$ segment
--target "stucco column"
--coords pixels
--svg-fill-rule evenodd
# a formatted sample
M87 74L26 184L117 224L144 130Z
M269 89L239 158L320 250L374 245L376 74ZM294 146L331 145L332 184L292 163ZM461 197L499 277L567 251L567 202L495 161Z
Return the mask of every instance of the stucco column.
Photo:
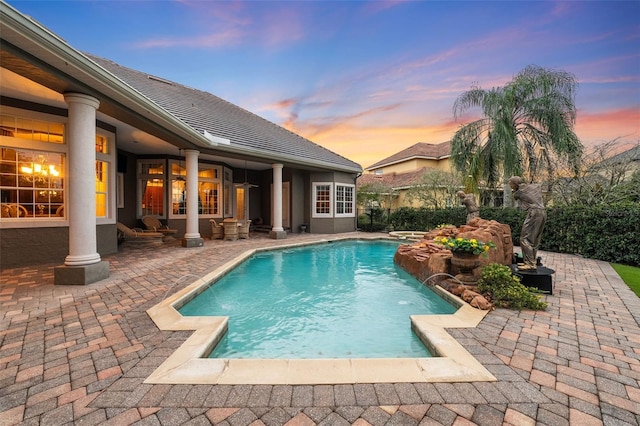
M286 233L282 225L282 176L283 164L272 164L273 176L273 197L272 202L273 224L270 234L270 238L281 239L286 237Z
M69 93L64 95L65 101L68 105L68 121L66 129L66 141L68 145L68 172L66 181L67 189L67 207L66 212L69 222L69 254L65 257L64 267L56 269L54 280L57 284L86 284L108 277L108 262L101 262L101 258L97 251L96 220L96 197L95 190L96 172L95 165L96 111L99 105L99 100L91 96L78 93Z
M198 162L199 150L184 150L186 159L186 180L185 184L186 190L186 231L182 242L182 246L187 247L191 247L202 246L204 242L199 233L198 217L199 213L198 192Z
M96 173L95 164L96 112L100 102L96 99L83 94L71 93L64 96L68 106L68 122L66 131L68 147L67 214L69 221L69 254L64 261L66 266L80 266L99 262L101 258L97 251L96 226Z

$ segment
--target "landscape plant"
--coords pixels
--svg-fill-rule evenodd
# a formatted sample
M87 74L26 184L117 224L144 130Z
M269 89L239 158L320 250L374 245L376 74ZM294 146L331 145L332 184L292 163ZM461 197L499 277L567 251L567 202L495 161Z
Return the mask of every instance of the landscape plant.
M574 75L568 72L531 65L522 70L506 86L489 89L473 86L458 97L454 104L454 119L458 120L471 108L480 108L483 116L460 127L453 136L451 143L451 160L456 170L466 176L465 183L467 192L476 190L481 182L489 188L494 188L502 181L504 189L505 206L510 206L510 192L505 182L511 175L522 175L526 181L538 180L543 172L551 173L552 156L564 157L573 166L577 166L583 147L573 130L576 117L575 96L577 81Z
M491 263L482 268L481 272L481 276L478 282L478 290L494 304L494 306L518 310L528 309L533 310L543 310L547 308L547 303L541 300L539 294L531 291L521 283L519 278L512 274L511 269L507 266L495 263Z
M546 221L540 250L581 255L589 258L640 267L640 202L615 204L588 206L565 206L548 208ZM466 223L466 208L460 207L436 210L426 209L414 209L404 207L391 212L390 221L396 230L429 231L444 223L459 226ZM480 207L480 217L487 220L493 220L510 226L514 245L519 246L519 236L524 218L524 211L514 208Z
M486 255L489 250L496 247L493 242L487 242L479 241L475 239L471 239L459 237L436 237L434 241L435 242L442 245L446 248L455 253L468 253L476 255Z

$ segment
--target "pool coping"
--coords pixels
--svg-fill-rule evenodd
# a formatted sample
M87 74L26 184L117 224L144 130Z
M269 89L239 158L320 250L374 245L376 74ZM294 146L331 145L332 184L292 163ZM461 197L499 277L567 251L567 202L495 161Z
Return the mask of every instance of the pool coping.
M298 385L331 384L496 381L495 377L447 332L446 328L475 328L488 312L473 308L465 302L438 286L429 286L459 308L453 315L411 315L411 325L413 329L434 356L429 358L276 359L215 359L206 357L228 329L228 317L184 317L176 310L206 289L210 283L215 282L236 266L258 252L347 240L379 240L385 237L358 238L350 237L338 237L311 242L294 243L273 248L250 249L150 308L147 313L159 329L165 331L194 331L192 335L143 382L149 384L241 384Z

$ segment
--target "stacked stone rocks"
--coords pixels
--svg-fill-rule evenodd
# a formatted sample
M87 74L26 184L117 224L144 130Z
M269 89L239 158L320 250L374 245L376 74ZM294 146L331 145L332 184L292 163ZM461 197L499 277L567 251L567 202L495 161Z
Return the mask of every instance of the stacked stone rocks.
M451 251L433 241L438 237L458 237L493 243L497 247L488 251L487 256L480 256L481 264L474 272L478 279L482 267L490 263L509 265L513 263L513 246L510 226L496 221L474 218L467 224L459 227L451 226L440 227L426 233L421 241L399 246L393 261L420 281L433 285L437 284L453 294L463 299L472 306L481 309L490 309L491 305L484 297L477 292L477 285L462 285L450 277L459 273L451 264Z

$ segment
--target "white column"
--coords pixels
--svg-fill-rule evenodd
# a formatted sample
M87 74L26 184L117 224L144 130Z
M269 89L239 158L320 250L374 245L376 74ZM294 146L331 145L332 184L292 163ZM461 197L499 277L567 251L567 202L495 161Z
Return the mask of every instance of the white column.
M186 232L184 236L185 239L189 239L200 238L198 222L199 207L198 204L198 161L199 151L186 149L185 151L186 163L186 201L187 205L186 210Z
M277 232L284 231L282 224L282 174L283 164L272 164L273 174L273 204L272 208L273 214L273 224L272 231Z
M66 212L69 220L69 254L65 259L65 266L80 266L93 264L102 261L97 251L96 222L96 172L95 165L96 111L99 105L99 100L87 95L76 93L64 94L65 101L68 105L68 122L66 131L68 147L67 204L68 208Z

